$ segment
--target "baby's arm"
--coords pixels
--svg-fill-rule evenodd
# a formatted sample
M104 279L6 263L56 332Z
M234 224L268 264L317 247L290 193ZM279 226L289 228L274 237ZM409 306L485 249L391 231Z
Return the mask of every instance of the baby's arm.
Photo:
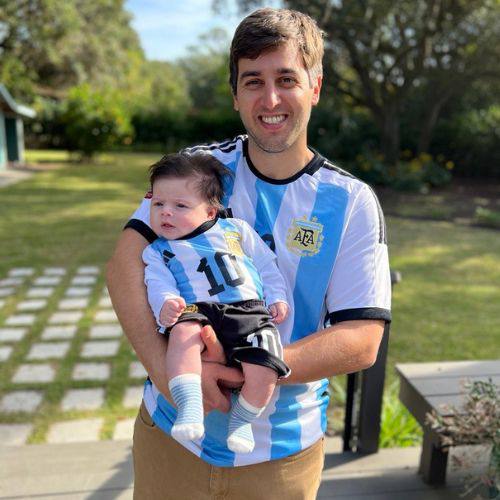
M146 265L145 272L145 283L147 287L147 292L148 300L155 317L158 324L164 326L170 326L175 321L169 322L165 322L161 319L167 319L168 313L173 311L170 305L165 309L166 302L174 301L178 304L184 302L179 293L176 282L174 277L163 261L159 252L150 245L144 251L142 255L143 260Z
M281 323L287 316L289 309L287 301L286 285L284 279L279 270L276 261L276 256L262 240L258 234L244 221L239 221L242 229L242 242L244 251L252 260L257 269L262 280L266 304L269 308L274 320L277 324Z
M182 313L186 305L185 300L181 297L178 298L166 299L161 309L159 317L161 325L166 326L170 326L174 324L178 319Z

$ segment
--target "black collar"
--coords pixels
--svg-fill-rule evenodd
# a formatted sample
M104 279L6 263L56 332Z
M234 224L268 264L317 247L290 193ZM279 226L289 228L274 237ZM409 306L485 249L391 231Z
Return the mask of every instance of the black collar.
M255 176L266 182L277 185L290 183L296 180L304 174L306 173L312 175L323 165L324 159L321 155L312 149L309 148L314 154L313 158L299 171L289 178L283 179L276 179L270 178L261 173L254 165L249 155L248 148L248 137L243 143L243 153L249 168Z

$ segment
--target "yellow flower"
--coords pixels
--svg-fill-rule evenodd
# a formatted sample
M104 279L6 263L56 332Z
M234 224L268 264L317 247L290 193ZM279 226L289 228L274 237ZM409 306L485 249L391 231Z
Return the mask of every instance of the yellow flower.
M454 167L454 162L450 160L446 162L445 166L448 170L452 170Z

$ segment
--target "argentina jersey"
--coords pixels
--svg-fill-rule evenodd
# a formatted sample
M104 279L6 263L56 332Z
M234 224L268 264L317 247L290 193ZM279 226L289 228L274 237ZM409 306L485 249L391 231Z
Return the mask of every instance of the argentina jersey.
M375 195L367 185L333 165L317 153L305 167L289 179L279 180L266 177L257 170L249 158L246 136L240 136L224 143L192 148L188 152L203 151L212 154L234 173L233 177L226 182L224 204L235 219L242 219L251 226L276 256L279 269L285 281L290 312L286 320L278 326L283 346L304 338L338 322L360 319L377 319L390 321L390 279L384 219ZM326 409L328 405L327 379L302 384L285 384L277 386L272 399L263 413L252 426L256 443L253 453L235 454L226 448L228 416L215 410L205 417L206 436L198 442L181 442L184 446L211 464L221 466L236 466L283 458L306 448L320 439L326 429ZM149 413L157 425L169 434L175 411L149 380L145 384L144 400ZM155 236L149 226L149 202L146 198L127 224L152 242Z

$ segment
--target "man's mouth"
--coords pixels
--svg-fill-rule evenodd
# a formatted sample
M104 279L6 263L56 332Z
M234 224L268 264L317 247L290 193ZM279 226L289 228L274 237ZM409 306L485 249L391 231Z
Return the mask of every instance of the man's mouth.
M274 127L281 125L287 118L288 115L284 114L280 114L278 115L259 115L259 119L264 125Z

